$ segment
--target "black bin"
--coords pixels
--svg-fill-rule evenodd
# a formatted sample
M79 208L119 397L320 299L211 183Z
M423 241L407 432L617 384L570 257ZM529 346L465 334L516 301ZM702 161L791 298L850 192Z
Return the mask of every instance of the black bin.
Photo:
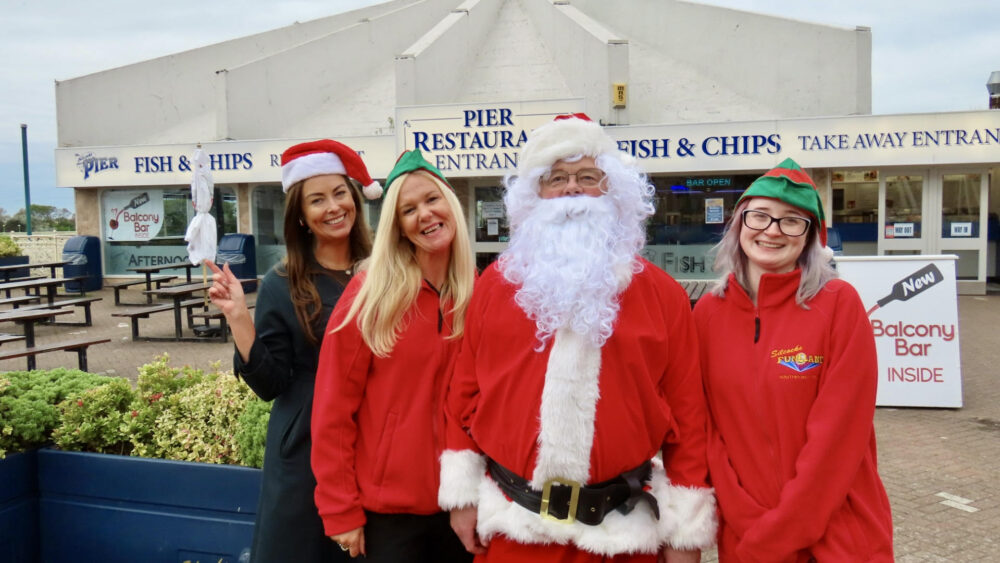
M100 239L94 236L76 236L71 238L65 243L61 259L70 263L63 266L63 278L83 276L87 278L80 281L70 281L65 284L65 291L74 293L101 290L103 282L102 277Z
M255 242L252 235L244 234L225 234L219 241L216 259L216 263L221 268L223 264L228 263L231 271L239 279L249 281L242 282L244 293L255 292L257 286L256 274Z

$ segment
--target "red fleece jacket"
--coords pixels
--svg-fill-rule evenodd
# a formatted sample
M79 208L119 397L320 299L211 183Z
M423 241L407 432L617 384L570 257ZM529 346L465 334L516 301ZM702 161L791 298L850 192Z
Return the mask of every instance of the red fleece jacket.
M732 276L723 299L710 294L700 300L695 310L706 394L710 413L708 458L711 476L721 511L719 552L721 561L799 562L814 557L820 561L892 561L892 523L888 499L878 475L873 421L877 376L877 361L873 334L862 303L852 285L833 279L803 308L794 302L801 274L798 270L788 274L762 275L756 307Z
M360 527L366 522L364 512L430 514L440 511L437 501L442 445L443 411L441 407L447 376L451 372L460 341L446 339L451 333L451 314L441 310L437 292L424 281L413 307L407 313L395 347L388 358L377 358L364 342L356 323L352 322L339 331L329 333L343 321L365 278L361 273L350 282L330 318L319 359L312 413L312 467L317 480L315 499L327 535L334 535Z

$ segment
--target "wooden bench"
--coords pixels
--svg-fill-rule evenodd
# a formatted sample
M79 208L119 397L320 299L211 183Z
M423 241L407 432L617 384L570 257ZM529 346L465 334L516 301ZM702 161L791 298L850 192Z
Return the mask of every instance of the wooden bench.
M116 306L125 305L133 305L133 303L122 303L120 300L120 292L123 290L135 285L146 284L146 279L130 279L106 284L106 286L114 289L115 303ZM155 284L156 289L162 287L163 283L174 280L178 276L166 275L151 277L150 282ZM151 302L151 297L149 297L148 302Z
M40 301L41 297L38 295L26 295L22 296L18 296L0 299L0 305L13 305L13 308L18 308L21 304L36 303Z
M22 310L51 309L61 308L67 306L84 307L85 321L81 323L79 322L57 322L53 324L81 326L92 326L92 318L91 307L92 303L104 299L100 297L71 297L68 299L56 299L50 306L46 301L37 305L33 305L22 308ZM59 297L66 297L60 295Z
M173 311L173 304L169 303L165 304L160 304L137 308L111 313L111 317L129 318L131 323L131 329L132 341L139 340L138 320L144 318L148 318L152 314L167 311ZM203 306L204 302L203 298L199 297L185 300L181 302L181 307L185 309L187 313L187 319L189 328L194 325L192 308Z
M10 342L14 342L24 340L26 337L23 335L10 334L4 333L0 333L0 345Z
M110 338L93 338L42 344L37 344L33 347L7 351L0 351L0 360L14 359L20 357L28 357L28 371L35 369L34 357L38 354L56 351L77 351L79 368L82 372L87 370L87 350L89 346L97 344L111 342Z
M44 278L44 276L28 276L24 277L12 278L3 284L11 283L11 284L19 282L36 281ZM40 295L40 288L35 288L23 288L26 296L31 295ZM11 298L11 289L4 288L6 298Z
M228 342L228 323L222 311L213 307L208 310L195 311L190 315L196 319L204 319L204 326L207 327L211 326L211 321L215 320L219 321L221 332L219 339L223 342ZM246 307L251 310L255 307L255 304L250 304ZM197 326L194 332L198 333Z

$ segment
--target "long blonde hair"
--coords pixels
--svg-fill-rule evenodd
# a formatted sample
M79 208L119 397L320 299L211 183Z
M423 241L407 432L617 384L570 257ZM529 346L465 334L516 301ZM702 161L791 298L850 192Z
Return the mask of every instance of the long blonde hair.
M411 174L422 174L431 179L441 192L451 211L456 231L451 246L451 253L445 284L439 289L442 308L449 306L452 317L452 332L447 338L460 338L464 331L464 317L474 286L475 271L468 231L460 202L452 189L433 174L420 170L399 176L387 188L366 276L359 291L342 323L332 331L338 331L356 318L364 341L377 357L386 357L390 355L405 322L407 314L415 302L421 286L422 275L417 262L413 245L401 232L397 210L399 194L403 184Z

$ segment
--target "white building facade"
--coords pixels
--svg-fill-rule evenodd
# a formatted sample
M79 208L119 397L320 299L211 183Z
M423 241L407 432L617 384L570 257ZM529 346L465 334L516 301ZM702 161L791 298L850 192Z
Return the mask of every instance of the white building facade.
M506 246L507 233L501 200L503 175L513 172L521 143L531 129L561 113L585 111L642 164L656 186L657 212L648 225L646 257L678 279L712 278L710 251L742 190L762 172L791 156L812 174L825 197L830 225L842 236L844 254L958 254L959 290L984 293L987 277L996 275L997 210L1000 196L1000 111L875 116L871 114L871 32L868 28L845 29L672 0L466 0L395 1L58 83L57 184L75 189L79 232L102 238L105 275L129 275L128 268L186 260L184 231L190 218L190 155L199 142L211 155L216 189L215 213L221 232L254 235L259 275L283 256L280 153L293 143L332 137L358 150L375 178L384 178L402 150L418 148L450 178L465 206L478 263L485 266Z

